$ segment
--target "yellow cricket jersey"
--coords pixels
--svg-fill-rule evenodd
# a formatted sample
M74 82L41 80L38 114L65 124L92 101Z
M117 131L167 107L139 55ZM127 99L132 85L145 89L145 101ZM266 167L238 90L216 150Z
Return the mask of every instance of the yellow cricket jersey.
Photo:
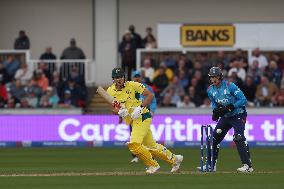
M145 88L146 87L142 84L137 82L132 81L128 81L126 82L125 82L124 86L125 87L120 90L117 90L115 86L115 84L113 84L107 89L107 93L113 97L117 101L122 105L128 110L129 114L131 114L134 108L140 106L142 103L143 102L139 100L140 95L144 92ZM129 124L131 121L130 116L128 116L123 120L127 123L125 124ZM146 108L144 108L142 113L146 113L150 111Z

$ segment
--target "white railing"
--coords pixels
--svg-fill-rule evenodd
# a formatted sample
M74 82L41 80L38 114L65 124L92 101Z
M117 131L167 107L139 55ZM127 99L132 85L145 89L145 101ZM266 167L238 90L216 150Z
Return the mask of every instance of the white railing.
M31 66L32 70L33 70L37 69L40 63L45 63L50 64L49 68L51 72L58 71L56 72L60 73L63 78L67 78L73 66L76 66L78 69L80 75L84 75L85 81L87 86L93 86L95 82L94 81L94 67L95 65L94 60L88 59L67 59L61 60L55 59L57 60L30 60L29 62L29 66Z
M16 58L22 63L27 63L30 70L34 70L37 69L39 64L42 63L46 63L50 64L49 68L51 72L56 71L58 71L63 77L67 77L70 72L70 70L74 65L78 67L79 69L79 74L80 74L84 75L85 81L87 86L94 86L95 84L95 61L91 59L82 59L76 60L72 59L58 60L60 59L52 60L32 60L30 54L30 50L12 50L8 49L2 50L0 48L0 62L5 60L6 59L8 55L15 55Z

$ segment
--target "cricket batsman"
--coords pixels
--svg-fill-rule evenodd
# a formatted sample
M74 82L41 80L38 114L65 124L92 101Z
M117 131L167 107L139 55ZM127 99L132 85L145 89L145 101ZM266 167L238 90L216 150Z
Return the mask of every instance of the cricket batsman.
M183 156L174 154L161 144L156 143L152 135L150 128L152 121L152 116L148 108L147 108L151 102L153 95L143 84L137 82L131 81L126 81L125 75L124 71L120 68L114 68L112 71L113 84L107 89L107 93L112 96L115 100L113 104L114 110L119 116L123 118L124 122L132 127L132 131L130 135L130 140L128 144L128 147L131 153L135 155L144 163L147 168L146 173L151 174L155 173L160 167L158 163L154 158L158 158L168 163L172 166L171 172L173 173L178 171L183 160ZM143 101L139 100L141 94L145 97Z
M208 96L211 102L213 110L212 121L218 121L213 133L213 154L208 153L210 156L213 155L213 167L208 167L214 171L216 171L216 164L218 156L219 150L219 145L226 135L228 131L232 128L234 129L233 141L236 145L240 159L242 163L242 167L237 169L238 172L248 173L253 171L248 144L244 135L246 119L247 116L246 107L247 100L243 93L234 83L223 80L223 75L221 69L218 67L212 67L209 71L209 79L211 84L207 90ZM201 170L201 167L196 167L200 170ZM212 159L209 156L208 160ZM211 163L209 161L209 166Z
M148 107L147 107L149 110L152 116L153 119L153 116L156 110L157 104L157 100L156 100L154 92L150 86L148 85L143 81L142 80L142 76L140 71L137 70L132 72L132 81L139 82L137 83L142 83L146 88L147 89L153 94L153 97ZM133 159L129 162L133 163L137 163L139 161L138 157L133 154L132 155ZM143 101L145 97L142 95L140 95L139 100ZM132 132L132 127L130 127L130 132ZM121 117L120 117L120 119L123 119ZM121 123L122 120L121 120L120 120Z

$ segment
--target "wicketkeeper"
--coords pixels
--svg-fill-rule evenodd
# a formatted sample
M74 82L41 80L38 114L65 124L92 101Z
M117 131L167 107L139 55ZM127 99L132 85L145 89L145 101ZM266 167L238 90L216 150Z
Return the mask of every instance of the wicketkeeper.
M233 141L235 142L241 161L243 165L236 170L239 172L251 172L253 171L248 144L244 135L245 126L247 114L246 109L246 105L247 101L243 93L234 83L223 80L223 76L220 67L212 67L209 72L208 76L211 84L207 90L208 96L211 102L213 110L212 121L218 121L213 133L213 167L209 167L215 171L216 171L216 164L218 156L219 150L219 144L224 138L228 131L232 128L234 129ZM210 157L206 158L210 161L212 154L209 153ZM199 171L202 168L198 167ZM212 163L209 161L209 165Z
M159 158L163 160L172 165L171 173L178 171L182 161L183 161L183 156L174 154L161 144L156 143L152 135L150 128L152 121L152 117L148 107L153 97L153 95L150 91L146 89L144 85L140 83L132 81L126 81L124 71L120 68L114 68L112 71L112 75L113 83L107 90L108 94L114 97L116 102L114 102L114 108L118 115L123 118L125 123L132 126L132 131L130 137L130 141L128 145L130 152L137 156L147 167L146 173L151 174L155 173L160 167L158 163L154 158ZM139 101L139 97L142 93L145 98L143 101Z

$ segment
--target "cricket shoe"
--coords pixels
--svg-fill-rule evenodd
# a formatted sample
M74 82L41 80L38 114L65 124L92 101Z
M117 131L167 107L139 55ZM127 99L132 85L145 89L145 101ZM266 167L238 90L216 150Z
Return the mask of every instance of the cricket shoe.
M158 165L156 166L151 166L147 168L146 173L147 174L153 174L159 170L160 166Z
M247 164L243 164L243 166L237 169L237 172L245 173L249 173L253 172L253 168L248 166Z
M138 163L139 161L138 157L134 157L130 162L131 163Z
M183 156L181 155L176 155L176 159L175 162L172 167L171 172L172 173L177 172L178 171L183 160Z
M202 171L201 167L197 167L197 170L201 172L206 172L206 164L205 166L204 164L203 169ZM208 171L211 172L216 172L216 164L214 167L213 171L211 171L211 167L212 166L208 165Z

